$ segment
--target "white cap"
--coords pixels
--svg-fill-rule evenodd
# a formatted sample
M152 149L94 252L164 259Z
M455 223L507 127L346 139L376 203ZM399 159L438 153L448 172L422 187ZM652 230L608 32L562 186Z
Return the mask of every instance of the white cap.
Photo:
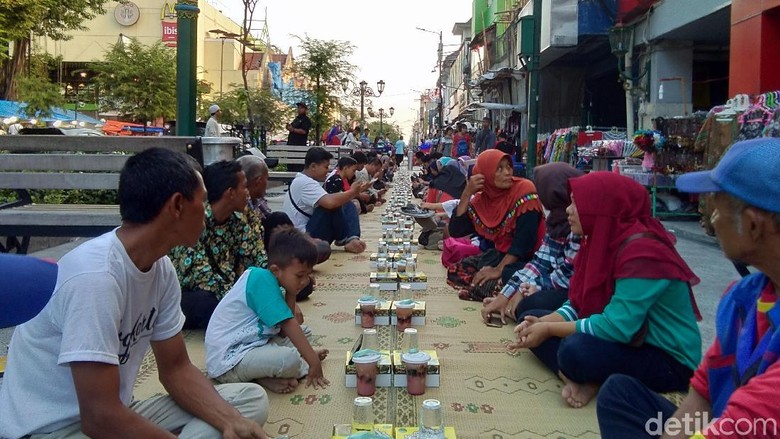
M214 104L209 107L209 113L213 115L214 114L221 109L220 108L218 105Z

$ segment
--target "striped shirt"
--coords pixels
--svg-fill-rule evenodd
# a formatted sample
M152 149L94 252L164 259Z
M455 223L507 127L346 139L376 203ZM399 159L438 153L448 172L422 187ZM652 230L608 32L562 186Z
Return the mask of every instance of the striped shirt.
M508 298L515 294L523 283L534 285L540 290L563 289L568 289L570 279L573 273L573 261L581 246L581 237L570 233L565 239L555 239L546 234L540 247L535 253L533 259L526 264L522 269L515 272L500 292Z

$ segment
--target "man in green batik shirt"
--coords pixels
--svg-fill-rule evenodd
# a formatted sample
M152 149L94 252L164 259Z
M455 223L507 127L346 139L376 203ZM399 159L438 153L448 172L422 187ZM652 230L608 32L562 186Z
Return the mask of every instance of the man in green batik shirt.
M218 302L230 289L241 274L250 266L266 268L267 264L266 253L263 243L263 229L261 221L257 214L247 209L248 190L246 177L239 163L223 161L209 165L204 169L203 178L208 194L208 201L205 211L205 228L197 244L193 248L177 247L173 249L170 256L176 269L182 291L181 307L186 318L185 329L205 328Z

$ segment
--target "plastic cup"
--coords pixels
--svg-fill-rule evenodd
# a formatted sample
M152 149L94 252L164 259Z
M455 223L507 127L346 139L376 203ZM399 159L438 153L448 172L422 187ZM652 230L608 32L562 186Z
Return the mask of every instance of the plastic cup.
M418 352L419 349L418 344L418 333L417 329L413 328L406 328L404 331L404 351L412 353Z
M396 324L398 332L402 332L411 326L412 316L415 306L414 302L406 304L400 302L396 304L396 312L397 322Z
M379 350L378 337L376 329L363 329L363 336L361 346L361 350L364 349Z
M380 358L380 354L375 354L359 357L353 357L352 361L355 365L357 382L357 394L360 396L371 396L375 394L376 390L376 379L378 372L378 362Z
M407 391L410 395L421 395L425 393L428 364L431 358L426 352L418 352L416 353L405 353L401 356L406 369Z
M440 401L433 399L428 399L423 401L420 412L421 427L421 431L432 437L443 437L444 426L443 421L442 410Z
M406 259L406 268L407 272L412 274L416 273L416 262L414 258L410 257Z
M373 431L374 427L373 402L372 398L360 396L354 399L352 426L352 433L368 431Z
M375 325L375 320L376 308L380 302L375 299L361 299L358 301L361 311L361 328L373 328Z

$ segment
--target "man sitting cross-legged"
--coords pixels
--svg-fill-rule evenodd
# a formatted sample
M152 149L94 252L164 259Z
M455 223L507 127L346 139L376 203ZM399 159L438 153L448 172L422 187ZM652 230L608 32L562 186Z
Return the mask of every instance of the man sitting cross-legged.
M297 174L290 187L284 201L283 211L291 218L296 228L307 233L313 237L342 246L349 252L358 253L365 251L366 245L360 238L360 227L357 209L351 201L369 186L365 183L357 183L351 186L349 190L341 193L328 194L322 186L327 176L332 155L322 147L311 147L306 154L303 172Z
M307 386L324 387L329 383L323 376L321 361L328 355L326 349L314 350L308 340L306 332L294 315L296 295L309 281L309 276L316 261L316 249L306 235L294 229L274 231L269 246L269 269L251 267L245 272L217 307L207 328L205 340L208 375L220 382L256 382L276 393L289 393L299 385L299 379L306 377Z
M54 294L40 314L16 328L9 350L8 365L0 392L0 438L32 437L81 438L86 437L135 438L174 438L174 433L183 438L267 438L260 425L267 419L268 400L264 390L256 384L231 384L214 387L190 361L181 332L184 320L180 307L180 289L173 266L166 255L174 246L195 244L203 229L206 192L200 175L184 155L164 149L152 148L129 158L121 172L118 193L122 226L77 247L61 259ZM142 401L133 401L133 386L150 344L155 357L160 381L169 394Z
M204 183L209 195L205 213L206 227L196 245L190 248L178 247L172 251L171 256L183 291L181 306L186 317L185 328L205 328L214 309L219 301L227 292L245 269L251 266L266 266L266 255L263 243L263 230L261 220L247 208L248 193L245 174L237 162L220 161L207 166L204 171Z

